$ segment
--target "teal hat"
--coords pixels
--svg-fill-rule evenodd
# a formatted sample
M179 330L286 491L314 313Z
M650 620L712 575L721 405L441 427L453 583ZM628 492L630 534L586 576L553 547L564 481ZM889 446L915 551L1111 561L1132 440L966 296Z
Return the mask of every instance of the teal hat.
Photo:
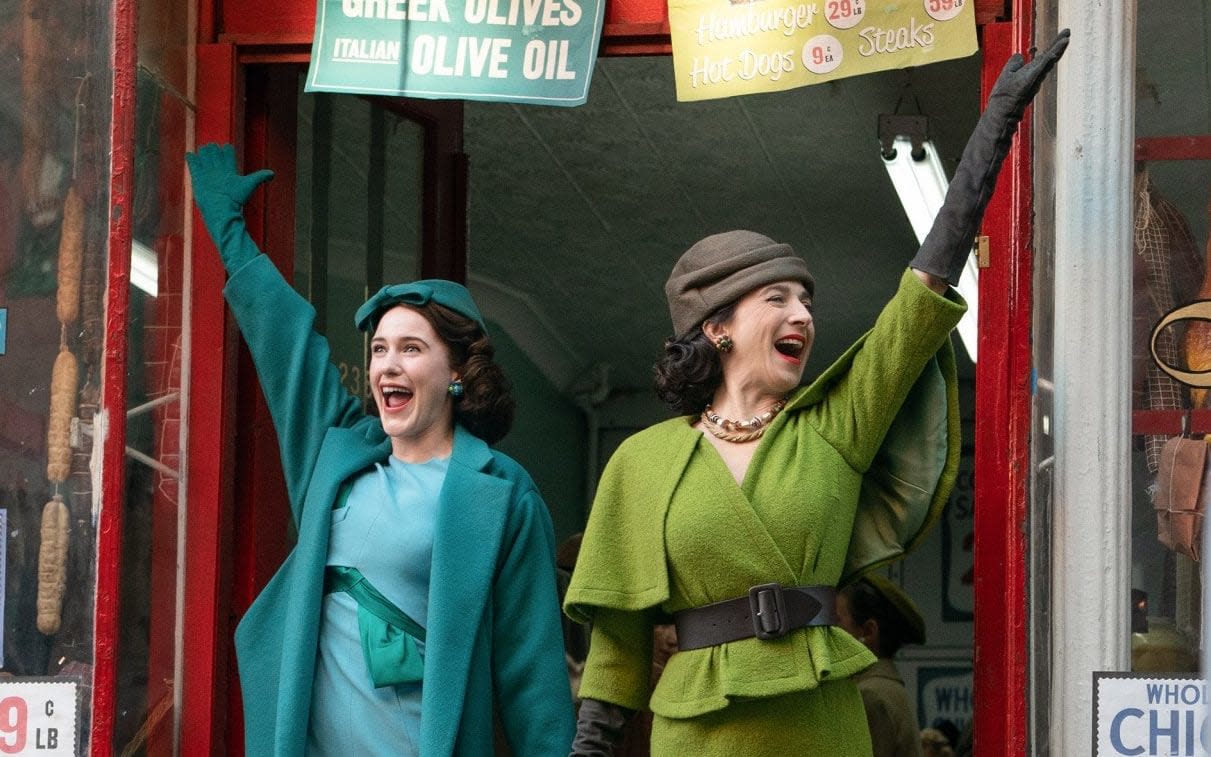
M373 332L383 312L397 305L422 306L432 301L472 320L486 333L484 320L469 291L460 284L445 279L428 279L385 286L363 304L355 313L355 323L358 329L367 332Z

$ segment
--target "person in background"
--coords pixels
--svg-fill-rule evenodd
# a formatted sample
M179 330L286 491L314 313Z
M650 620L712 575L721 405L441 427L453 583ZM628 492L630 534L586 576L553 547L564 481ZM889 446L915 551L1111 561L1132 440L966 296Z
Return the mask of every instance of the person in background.
M508 433L514 408L508 382L495 360L482 317L468 290L452 281L428 280L386 286L358 309L354 324L369 336L369 387L378 417L365 415L362 398L344 390L326 339L314 329L315 312L256 247L246 231L242 206L270 171L239 175L233 147L211 144L187 156L196 202L229 276L224 294L251 352L278 437L298 543L239 623L236 639L248 755L491 755L496 713L513 754L553 757L567 752L575 719L564 661L555 577L554 538L549 512L530 477L515 461L488 447Z
M624 440L603 471L564 605L572 619L592 624L589 652L582 679L574 755L613 754L634 711L651 708L651 753L727 756L798 754L871 755L870 737L853 676L876 662L875 655L836 625L836 587L871 566L904 554L938 516L954 479L958 456L957 389L950 333L967 307L949 285L958 280L1020 118L1068 43L1067 31L1028 64L1017 54L1005 64L964 152L934 225L872 329L813 384L799 386L814 339L815 280L791 246L749 230L714 233L691 246L676 263L664 287L674 331L656 368L657 394L680 415ZM654 688L650 683L654 627L673 619L679 644Z
M924 620L918 607L898 586L880 574L872 573L842 589L837 596L837 613L840 626L868 648L878 658L876 663L853 677L862 699L871 736L874 757L920 757L922 753L922 735L912 709L904 683L893 659L904 643L922 644L926 641Z
M923 757L955 757L955 752L948 737L939 729L931 727L921 730L921 748Z

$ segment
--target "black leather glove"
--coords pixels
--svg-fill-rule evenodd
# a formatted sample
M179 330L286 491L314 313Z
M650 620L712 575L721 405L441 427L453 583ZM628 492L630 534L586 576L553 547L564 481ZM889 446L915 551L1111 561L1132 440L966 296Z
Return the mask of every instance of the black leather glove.
M196 154L188 152L185 157L190 171L195 203L229 273L234 271L258 255L259 251L247 233L242 211L244 204L257 186L273 177L273 171L261 170L248 175L240 175L237 170L235 152L233 146L210 143L199 148Z
M1049 48L1025 64L1022 54L1015 54L1006 62L991 91L986 107L970 137L935 221L910 266L953 283L957 282L972 246L986 207L993 191L1000 168L1010 148L1014 134L1025 110L1068 45L1070 33L1066 28L1060 32Z
M633 711L614 704L594 699L583 699L580 705L576 733L569 757L612 757L623 741L623 728Z

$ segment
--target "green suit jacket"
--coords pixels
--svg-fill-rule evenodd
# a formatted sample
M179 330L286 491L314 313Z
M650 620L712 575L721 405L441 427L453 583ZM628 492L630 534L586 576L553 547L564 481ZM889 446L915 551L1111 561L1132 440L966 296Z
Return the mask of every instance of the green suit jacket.
M573 711L564 659L555 580L553 532L547 508L522 466L457 426L448 471L441 491L433 545L421 723L421 754L482 756L493 752L493 714L497 710L511 746L518 755L566 755L574 731ZM252 353L277 432L292 514L298 531L298 543L242 619L236 633L248 755L301 755L305 748L332 508L341 483L389 454L392 447L378 420L363 413L361 401L343 390L325 339L314 331L315 310L288 285L263 254L231 273L224 292Z
M725 708L732 697L766 697L814 688L824 681L848 677L875 662L873 654L837 626L801 628L777 640L749 639L673 654L649 700L647 662L651 623L678 611L744 595L749 587L764 583L838 585L881 563L896 559L917 544L940 513L953 484L959 456L958 396L950 333L967 307L956 294L937 295L906 270L897 293L868 332L814 383L795 392L760 442L742 484L738 486L718 454L686 417L670 419L632 436L619 447L603 473L564 606L571 618L595 623L592 644L579 695L650 710L668 718L688 718Z

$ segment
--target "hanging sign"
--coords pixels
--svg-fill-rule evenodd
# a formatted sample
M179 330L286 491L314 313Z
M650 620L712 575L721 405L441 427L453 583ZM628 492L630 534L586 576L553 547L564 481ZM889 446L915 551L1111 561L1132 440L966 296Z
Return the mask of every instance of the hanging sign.
M977 50L973 0L668 0L677 100L689 101L785 90L866 73L920 65L970 55Z
M1160 755L1178 755L1206 757L1211 754L1211 726L1208 722L1207 697L1207 681L1188 677L1173 677L1113 672L1094 672L1093 751L1094 757Z
M486 100L569 106L585 103L602 27L605 0L318 0L315 34L305 90L443 99Z
M942 619L946 622L972 622L974 618L974 563L973 559L974 531L974 448L968 444L962 448L959 466L950 498L941 518L942 564L941 579Z

